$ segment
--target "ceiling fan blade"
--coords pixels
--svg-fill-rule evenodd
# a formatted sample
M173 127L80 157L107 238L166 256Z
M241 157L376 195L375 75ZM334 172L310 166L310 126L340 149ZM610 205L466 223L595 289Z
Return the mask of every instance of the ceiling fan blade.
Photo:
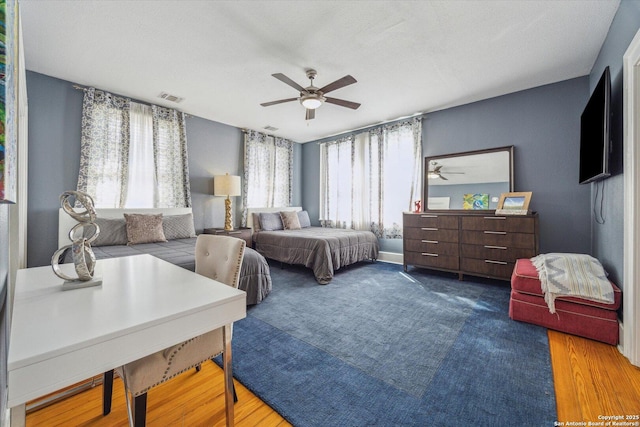
M301 92L306 92L306 90L301 86L297 83L281 73L275 73L277 74L272 74L272 76Z
M319 90L325 94L329 92L333 91L346 86L357 82L357 80L350 75L347 75L342 78L335 81L325 86Z
M439 174L440 179L444 180L448 180L449 179Z
M306 109L305 120L310 120L315 118L315 109Z
M285 99L274 101L263 103L259 104L264 107L265 107L282 103L293 101L297 100L299 98L287 98L289 99Z
M349 108L354 109L354 110L359 108L361 104L359 103L344 100L335 98L327 97L326 96L325 102Z

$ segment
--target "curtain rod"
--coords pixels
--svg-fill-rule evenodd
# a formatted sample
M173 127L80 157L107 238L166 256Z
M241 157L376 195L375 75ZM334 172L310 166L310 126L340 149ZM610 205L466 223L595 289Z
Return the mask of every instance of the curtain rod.
M77 90L84 90L90 87L88 86L82 86L78 84L72 84L72 87ZM136 99L132 101L142 104L150 106L155 105L145 101L141 101ZM188 118L193 117L191 114L185 113L177 109L173 108L173 109L182 113ZM165 108L172 108L170 107L162 107ZM119 96L123 96L121 95L116 95ZM100 90L102 89L97 89Z
M341 133L328 136L316 142L318 145L326 143L337 139L346 138L350 136L354 136L359 133L362 133L373 130L377 128L382 127L389 125L393 125L404 121L408 121L415 118L419 118L421 121L428 113L421 113L414 115L387 121L382 123L377 124L354 129Z
M251 131L260 133L265 135L269 137L278 138L295 143L299 143L298 142L290 140L290 139L282 137L279 137L273 134L270 134L265 132L254 130L243 128L241 128L242 133L245 134L246 134Z

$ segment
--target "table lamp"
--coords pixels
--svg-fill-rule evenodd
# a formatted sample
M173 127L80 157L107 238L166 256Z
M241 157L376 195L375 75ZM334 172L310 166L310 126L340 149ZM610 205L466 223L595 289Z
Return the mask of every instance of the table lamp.
M228 174L218 176L214 176L214 196L226 196L225 205L225 221L224 230L233 230L232 219L231 196L237 196L241 195L241 181L240 176L233 176Z

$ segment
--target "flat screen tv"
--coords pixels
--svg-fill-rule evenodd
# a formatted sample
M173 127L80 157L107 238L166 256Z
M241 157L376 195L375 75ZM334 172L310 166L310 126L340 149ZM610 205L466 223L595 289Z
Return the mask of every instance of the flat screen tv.
M609 67L607 66L604 71L587 104L581 116L579 183L584 184L600 180L610 176L609 167L610 137L610 118L611 84Z

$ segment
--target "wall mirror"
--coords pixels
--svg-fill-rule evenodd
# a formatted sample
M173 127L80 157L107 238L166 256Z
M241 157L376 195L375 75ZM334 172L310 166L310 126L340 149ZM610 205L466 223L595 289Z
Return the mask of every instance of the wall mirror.
M425 157L424 170L424 210L456 210L460 211L481 210L496 210L501 193L514 192L513 146L492 149L464 152L437 156Z

